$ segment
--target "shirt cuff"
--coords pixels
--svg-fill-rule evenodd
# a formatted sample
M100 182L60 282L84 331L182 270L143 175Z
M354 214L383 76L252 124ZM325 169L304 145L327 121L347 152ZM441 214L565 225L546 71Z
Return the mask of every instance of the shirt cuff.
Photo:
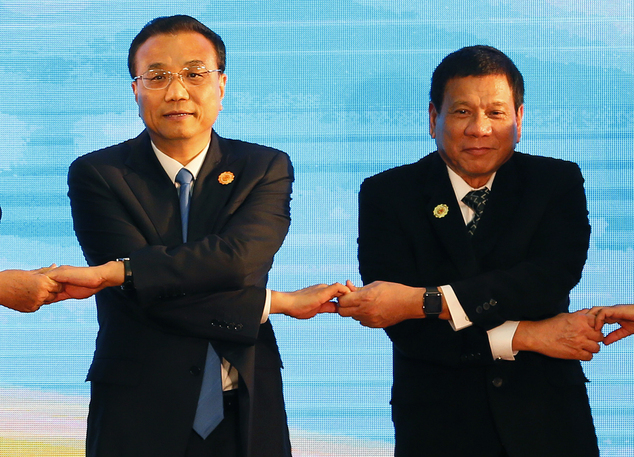
M491 350L494 360L507 360L511 361L515 360L514 356L517 355L518 351L513 351L512 346L513 338L520 321L507 321L503 324L487 331Z
M455 331L459 331L472 325L472 324L461 305L451 286L446 285L440 287L441 290L447 304L449 312L451 317L449 321L450 324Z
M271 290L267 288L266 291L266 295L264 307L263 312L261 319L261 324L265 323L268 320L270 312L271 304Z

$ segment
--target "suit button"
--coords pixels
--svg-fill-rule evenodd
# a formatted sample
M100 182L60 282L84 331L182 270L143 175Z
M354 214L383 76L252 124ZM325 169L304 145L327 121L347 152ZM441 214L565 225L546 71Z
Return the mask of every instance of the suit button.
M196 376L198 376L201 372L202 371L200 367L196 366L192 366L189 371L191 375Z
M482 314L483 313L483 309L482 306L478 306L476 309L476 311L478 314Z
M489 310L490 306L488 302L486 304L485 302L482 306L484 310Z
M497 301L493 299L489 300L489 305L491 306L495 306L497 305Z
M212 327L214 327L218 326L219 323L218 322L216 319L212 319L211 324Z
M501 387L503 384L503 379L498 377L497 377L492 380L492 382L493 386L497 388Z

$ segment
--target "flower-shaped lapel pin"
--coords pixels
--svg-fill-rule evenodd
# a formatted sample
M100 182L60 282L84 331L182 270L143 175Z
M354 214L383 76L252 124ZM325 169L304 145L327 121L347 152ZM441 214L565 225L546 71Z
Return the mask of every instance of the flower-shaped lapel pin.
M235 175L230 171L225 171L220 174L218 178L218 182L223 185L227 185L233 182L235 178Z
M449 210L448 206L445 204L439 204L434 208L433 213L436 218L442 218L446 216Z

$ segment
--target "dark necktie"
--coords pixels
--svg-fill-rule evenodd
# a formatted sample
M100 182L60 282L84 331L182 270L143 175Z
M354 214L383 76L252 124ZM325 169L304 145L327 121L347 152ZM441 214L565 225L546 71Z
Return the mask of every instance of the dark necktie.
M473 210L475 214L472 219L467 225L467 230L471 236L474 234L481 217L490 192L488 188L482 188L484 189L475 190L468 193L462 200L467 206Z
M193 428L204 440L211 433L222 420L224 416L223 407L222 377L221 372L221 363L219 358L213 347L209 343L201 388ZM191 190L191 185L193 180L193 176L187 169L182 168L176 176L176 180L180 185L180 204L183 238L183 242L187 241L188 218Z

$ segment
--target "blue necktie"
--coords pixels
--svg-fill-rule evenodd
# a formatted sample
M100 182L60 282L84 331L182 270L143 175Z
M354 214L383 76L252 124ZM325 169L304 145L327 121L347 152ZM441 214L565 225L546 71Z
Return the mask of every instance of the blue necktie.
M188 218L192 183L193 179L193 176L191 172L185 168L181 168L176 177L176 182L180 183L180 207L182 227L182 234L183 242L187 241Z
M208 346L204 372L193 428L204 440L211 433L222 420L224 416L223 409L223 396L222 387L221 364L219 357L210 343ZM182 168L176 176L176 180L180 185L180 204L183 238L183 242L187 242L188 216L193 175L186 169Z

